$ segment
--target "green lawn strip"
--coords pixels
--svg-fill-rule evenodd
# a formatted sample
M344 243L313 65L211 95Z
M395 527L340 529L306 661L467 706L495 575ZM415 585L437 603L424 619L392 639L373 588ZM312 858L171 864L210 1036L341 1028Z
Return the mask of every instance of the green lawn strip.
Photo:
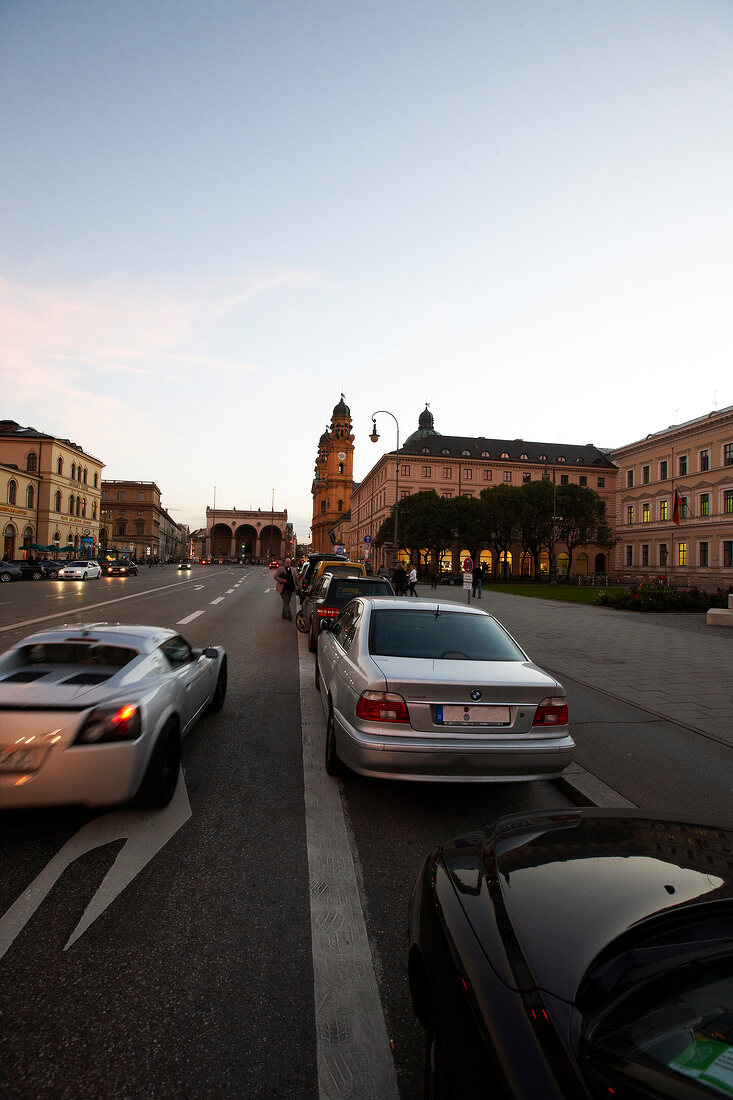
M536 598L593 605L599 592L603 591L602 587L587 586L553 585L547 584L483 584L483 591L501 593ZM614 588L613 592L620 592L625 590Z

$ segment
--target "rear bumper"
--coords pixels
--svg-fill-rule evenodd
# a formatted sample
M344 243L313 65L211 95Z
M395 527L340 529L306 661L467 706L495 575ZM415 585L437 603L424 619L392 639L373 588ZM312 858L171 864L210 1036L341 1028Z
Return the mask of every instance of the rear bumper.
M338 711L334 716L337 754L350 769L364 776L420 781L485 782L507 782L554 778L559 776L572 761L575 744L566 726L557 731L558 735L549 738L503 735L499 738L483 738L478 735L471 741L443 738L425 738L419 734L395 736L391 731L380 729L368 734L351 726Z
M79 804L89 806L117 805L127 802L135 795L141 783L149 755L149 740L145 737L137 741L50 749L41 767L30 773L0 773L0 809L7 809Z

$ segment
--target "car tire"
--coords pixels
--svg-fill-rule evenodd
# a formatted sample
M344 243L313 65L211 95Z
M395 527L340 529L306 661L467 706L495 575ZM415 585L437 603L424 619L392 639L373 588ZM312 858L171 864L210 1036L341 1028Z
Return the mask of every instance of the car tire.
M42 570L35 570L31 572L31 577L33 581L38 581L43 580L44 574Z
M436 1022L435 1006L433 1006L426 1036L424 1072L424 1089L423 1094L426 1100L445 1100L456 1095L451 1088L447 1077L443 1038L440 1026Z
M140 788L137 800L141 806L152 809L161 809L168 805L172 799L176 789L180 767L180 737L175 720L170 720L164 728L155 746L144 778Z
M86 581L88 576L86 572L84 572L82 576L82 580Z
M58 577L58 572L56 571L51 570L48 574L48 579L57 579Z
M299 609L296 615L296 625L298 630L303 633L308 633L308 627L306 623L304 618L302 609Z
M227 692L227 681L228 677L227 662L226 656L224 656L221 664L213 697L207 709L208 713L214 713L220 711L223 707Z
M315 635L313 627L314 620L312 617L309 633L308 647L309 651L314 653L317 652L317 635Z
M315 666L314 680L316 689L320 691L321 680L320 673L317 656L316 655Z
M326 733L325 754L325 766L327 774L334 777L339 777L343 775L344 771L344 766L338 756L336 748L333 707L329 705Z
M0 575L0 582L5 583L9 582L13 579L9 572L2 572Z

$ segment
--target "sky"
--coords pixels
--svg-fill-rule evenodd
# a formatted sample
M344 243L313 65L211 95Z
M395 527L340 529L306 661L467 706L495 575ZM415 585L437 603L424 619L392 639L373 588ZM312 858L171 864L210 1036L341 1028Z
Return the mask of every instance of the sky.
M105 463L104 478L155 481L174 520L202 527L207 506L287 510L299 540L308 540L316 447L342 391L353 417L357 482L396 441L395 422L379 415L380 443L368 441L375 409L391 411L404 442L428 402L439 432L616 447L733 402L733 4L728 0L205 0L0 0L0 417L71 439Z

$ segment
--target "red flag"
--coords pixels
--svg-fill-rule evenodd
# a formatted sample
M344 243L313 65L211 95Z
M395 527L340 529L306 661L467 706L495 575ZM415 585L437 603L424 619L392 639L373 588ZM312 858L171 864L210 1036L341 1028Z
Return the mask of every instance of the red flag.
M674 503L673 509L672 522L679 526L680 524L680 504L679 495L677 490L675 490Z

